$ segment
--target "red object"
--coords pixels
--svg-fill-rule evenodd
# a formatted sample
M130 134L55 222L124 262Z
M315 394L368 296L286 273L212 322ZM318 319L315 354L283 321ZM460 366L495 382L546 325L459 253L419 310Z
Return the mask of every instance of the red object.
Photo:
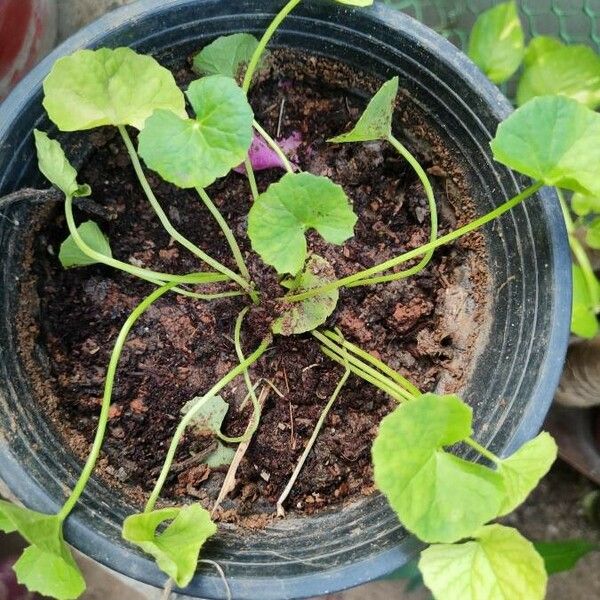
M54 0L0 0L0 99L6 95L18 81L24 75L52 48L56 35L56 8Z

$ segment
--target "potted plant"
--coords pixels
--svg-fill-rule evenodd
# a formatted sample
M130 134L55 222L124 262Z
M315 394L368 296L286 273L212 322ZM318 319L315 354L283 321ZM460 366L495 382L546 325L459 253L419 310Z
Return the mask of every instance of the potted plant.
M559 210L544 183L593 191L596 114L564 98L542 98L508 118L508 105L471 63L436 35L411 20L363 0L271 3L272 15L252 2L140 2L97 22L70 40L26 79L2 109L2 191L42 184L34 160L33 134L41 171L63 193L35 193L42 210L8 197L1 236L7 282L4 288L1 476L29 509L1 503L1 528L21 531L32 545L15 568L23 581L57 597L76 597L84 586L62 537L111 567L155 585L164 585L165 575L196 596L223 597L223 582L211 569L222 567L234 598L310 596L354 585L390 572L418 550L419 544L397 522L433 546L421 555L426 581L439 597L456 598L442 563L483 546L513 574L523 598L543 597L546 582L542 559L516 531L487 523L520 503L552 463L556 450L547 433L534 439L553 393L566 344L569 317L568 254ZM130 386L116 376L123 353L143 383ZM103 478L90 480L108 431L113 453L99 465ZM64 444L66 433L87 459L83 469ZM84 132L58 141L42 107L60 130ZM169 360L166 371L151 361L148 344ZM385 496L372 494L370 447L374 436L374 481ZM281 49L264 59L274 34ZM58 388L74 405L51 400ZM315 457L315 442L327 438L322 454ZM515 561L497 550L509 543ZM98 127L110 129L91 138L85 132ZM192 254L181 260L176 242ZM40 368L46 354L53 375ZM471 576L468 559L458 577ZM36 315L36 293L46 325ZM102 359L109 369L95 380ZM201 206L202 220L187 220ZM66 156L77 157L78 174ZM492 573L482 585L497 585ZM444 448L460 442L456 454Z

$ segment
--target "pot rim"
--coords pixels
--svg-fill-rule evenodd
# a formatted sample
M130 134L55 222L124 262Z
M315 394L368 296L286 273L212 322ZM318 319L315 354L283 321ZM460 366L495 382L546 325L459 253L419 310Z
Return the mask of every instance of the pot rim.
M232 591L236 598L275 600L315 596L338 591L380 578L403 565L423 547L415 538L410 538L407 544L372 555L358 562L331 568L326 575L308 574L292 576L284 581L275 581L269 577L233 580ZM112 30L120 29L149 13L170 11L177 7L190 4L191 0L139 0L105 15L85 27L61 44L27 75L0 106L0 141L4 138L12 123L18 116L25 99L39 91L42 81L56 60L81 48L94 47ZM501 121L513 111L510 103L464 54L444 38L411 17L382 4L376 3L369 9L355 9L336 5L336 11L362 10L377 27L377 23L401 31L445 62L484 97L490 111ZM564 356L560 349L567 347L570 322L570 289L555 290L554 312L551 316L552 326L545 344L549 348L559 349L547 354L539 373L537 385L515 430L505 445L504 453L510 453L538 433L548 410L562 370ZM65 531L67 540L85 554L131 578L161 587L165 578L152 561L131 549L116 546L113 542L89 527L76 510L67 521ZM0 478L10 482L10 489L28 505L48 512L58 507L56 499L50 498L43 487L30 477L24 466L18 462L0 435ZM564 273L570 273L570 261L564 222L553 191L546 189L539 192L547 206L549 232L555 252L554 267ZM203 574L195 576L188 592L206 597L219 597L222 591L220 578ZM199 5L227 0L194 0ZM266 11L259 16L267 18L274 13Z

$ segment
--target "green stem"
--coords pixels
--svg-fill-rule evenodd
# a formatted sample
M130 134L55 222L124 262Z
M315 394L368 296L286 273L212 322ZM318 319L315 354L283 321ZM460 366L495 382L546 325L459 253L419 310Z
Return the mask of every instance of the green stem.
M388 378L356 357L348 354L344 346L340 346L324 335L317 331L312 330L311 334L317 339L326 347L348 362L352 366L356 367L366 374L373 378L378 380L388 388L394 390L395 393L403 399L410 400L414 398L412 394L408 392L394 381Z
M568 205L561 190L557 188L557 192L559 199L568 234L569 244L572 252L576 261L580 267L584 276L592 304L597 311L600 306L600 292L598 288L596 276L587 252L581 243L577 238L575 225L572 220Z
M250 281L250 275L237 242L230 228L218 209L203 188L197 188L197 192L205 205L220 227L229 245L237 265L242 275L246 280Z
M294 169L292 165L284 152L277 142L268 134L255 119L253 123L256 130L271 148L277 155L282 162L284 166L288 173L294 173Z
M317 423L301 457L298 462L293 473L284 490L277 501L277 512L280 516L284 516L283 505L295 483L315 443L329 413L343 387L346 383L351 372L350 366L346 361L346 370L336 387L331 397L322 411Z
M249 424L244 434L239 437L233 438L226 436L220 432L216 432L218 437L227 443L243 443L249 441L257 430L260 421L261 413L261 407L255 392L255 387L252 383L249 374L248 369L244 369L243 374L244 379L253 408L253 413ZM241 344L241 329L243 321L250 307L245 307L239 314L236 320L234 332L234 343L237 356L240 363L244 363L245 359Z
M172 282L157 289L140 303L131 313L122 327L112 352L106 376L101 411L93 444L84 467L74 488L58 515L63 522L73 509L81 495L93 471L101 450L106 430L115 378L122 351L128 335L134 325L137 321L149 307L176 285Z
M186 429L206 402L216 395L227 385L262 356L269 346L270 338L265 338L258 347L245 361L241 363L232 370L218 382L203 396L199 399L196 403L184 416L176 429L160 474L153 490L147 502L144 512L150 512L152 511L164 485L174 459L178 445Z
M73 200L71 196L66 196L65 205L65 215L69 231L76 245L85 255L99 263L104 264L160 286L164 285L165 282L174 282L180 284L196 284L220 282L230 280L225 275L216 273L197 273L186 275L176 275L149 270L134 266L97 252L87 245L79 233L76 226L73 214ZM173 288L174 291L178 288Z
M251 161L249 156L247 156L244 163L246 172L251 190L251 192L254 202L259 198L259 193L254 172Z
M396 388L390 386L379 378L372 376L354 364L350 364L350 370L362 379L380 389L385 393L389 395L397 401L401 402L409 400L403 395L399 394ZM345 362L343 358L325 346L323 344L320 348L324 355L345 367Z
M430 243L434 243L437 238L439 225L438 220L438 215L434 192L427 174L416 159L401 142L392 135L387 139L395 148L409 163L417 175L425 190L429 206L431 231L430 236ZM349 287L382 283L407 278L417 274L423 270L430 262L434 254L434 249L430 249L423 257L418 264L411 268L394 274L361 280L348 286Z
M502 460L495 455L477 442L471 438L467 438L469 439L464 440L466 444L473 448L480 454L495 464L501 464Z
M153 192L148 182L140 162L139 158L127 131L123 125L118 127L128 152L137 176L146 196L164 228L171 237L207 264L217 271L225 275L230 279L234 281L243 289L251 295L252 289L248 281L244 280L241 276L226 267L203 251L175 229L160 205Z
M271 23L263 35L248 65L245 75L242 87L245 92L248 93L252 82L253 77L268 44L280 25L298 4L300 4L301 0L290 0L276 16Z
M416 396L421 395L421 391L406 378L391 368L384 362L376 358L369 353L332 331L324 331L325 336L337 342L374 366L407 390L411 395Z
M459 238L496 219L512 209L537 192L544 184L537 181L515 197L483 216L456 230L429 243L368 269L317 288L313 288L302 293L284 297L286 302L299 302L351 284L381 272L386 271L435 249L454 241Z

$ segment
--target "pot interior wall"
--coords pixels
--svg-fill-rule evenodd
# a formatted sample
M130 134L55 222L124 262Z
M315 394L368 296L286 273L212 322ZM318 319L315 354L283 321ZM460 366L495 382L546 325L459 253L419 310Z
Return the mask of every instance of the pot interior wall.
M492 289L490 339L478 356L463 396L474 407L477 437L501 454L535 433L547 410L566 347L569 303L568 255L553 194L544 192L485 229ZM511 197L526 184L492 161L489 145L499 121L509 112L508 104L463 56L446 42L407 17L380 7L367 11L354 11L328 1L304 3L285 23L274 43L338 59L383 79L399 74L401 83L428 116L450 148L454 148L470 172L473 197L480 215ZM283 520L261 532L240 535L224 528L218 538L207 545L203 555L223 565L235 598L289 598L323 594L373 579L401 565L419 546L402 529L383 498L375 495L336 512L309 518ZM105 17L65 43L28 78L6 104L0 124L0 195L24 187L46 187L35 165L31 128L53 131L42 110L40 82L57 56L80 47L127 46L155 55L164 65L173 65L219 35L242 31L261 33L281 1L144 0ZM80 466L61 445L33 403L13 337L23 242L26 229L13 223L27 223L29 207L17 206L2 211L6 218L0 220L0 251L3 258L0 387L0 475L27 505L45 511L55 510L66 489L74 482ZM119 525L131 507L102 483L93 481L66 527L69 541L99 561L138 579L160 585L164 578L150 562L121 541ZM210 569L203 566L187 592L204 597L222 597L221 581Z

